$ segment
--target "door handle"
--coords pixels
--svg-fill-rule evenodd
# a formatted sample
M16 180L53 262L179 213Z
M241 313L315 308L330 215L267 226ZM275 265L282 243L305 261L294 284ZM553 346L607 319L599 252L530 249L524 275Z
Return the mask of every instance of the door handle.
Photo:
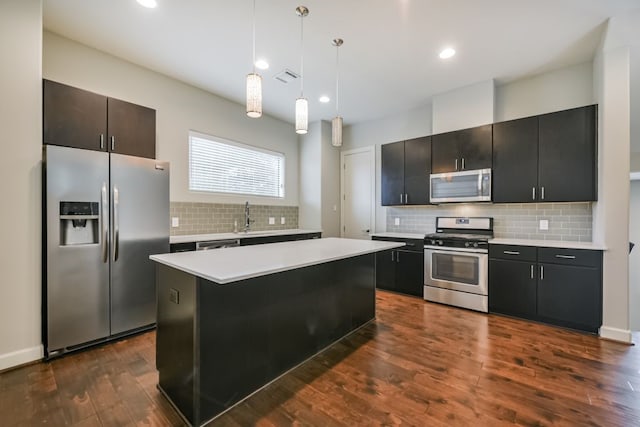
M370 231L370 229L364 229L360 231L364 233L369 233Z
M544 280L544 268L541 264L540 269L540 280Z
M398 252L400 251L396 252L396 262L398 262L399 264L400 260L400 252Z
M400 204L403 204L403 195L404 194L400 193Z
M110 139L111 147L111 151L114 151L115 149L115 136L111 136Z
M104 148L104 134L100 134L100 149L103 150Z
M456 157L455 162L455 171L458 171L458 160Z
M532 200L535 200L536 198L536 188L534 187L532 187Z
M391 251L391 260L392 262L396 261L394 259L394 252L396 251Z
M534 267L533 263L530 267L530 278L533 279L534 279Z
M112 242L113 248L113 262L117 261L119 256L119 192L118 188L114 186L113 193L113 238Z
M544 200L545 198L545 188L543 185L541 188L541 200Z
M463 157L461 160L462 168L462 170L465 170L465 160Z
M408 195L406 192L404 196L405 200L405 204L408 204Z
M103 183L101 191L102 215L101 221L102 227L102 257L103 263L108 263L108 248L109 226L109 220L108 203L107 190L106 183Z

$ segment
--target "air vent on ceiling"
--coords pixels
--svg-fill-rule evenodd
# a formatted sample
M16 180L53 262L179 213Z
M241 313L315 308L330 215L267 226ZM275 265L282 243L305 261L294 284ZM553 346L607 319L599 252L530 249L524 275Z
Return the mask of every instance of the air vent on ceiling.
M285 69L274 76L275 79L283 83L287 84L296 80L300 77L299 75L294 72L290 70L285 68Z

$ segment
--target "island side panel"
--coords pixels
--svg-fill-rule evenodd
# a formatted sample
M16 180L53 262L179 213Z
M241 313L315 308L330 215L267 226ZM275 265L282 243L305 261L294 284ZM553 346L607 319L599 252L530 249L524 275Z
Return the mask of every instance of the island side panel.
M197 302L197 282L194 276L176 269L157 263L157 323L156 346L156 366L159 373L159 387L192 425L196 424L198 415L194 403L197 370L195 348L196 350L196 326L195 321Z
M368 254L222 285L198 278L199 309L198 314L200 353L200 424L214 417L279 376L322 350L375 317L375 254Z

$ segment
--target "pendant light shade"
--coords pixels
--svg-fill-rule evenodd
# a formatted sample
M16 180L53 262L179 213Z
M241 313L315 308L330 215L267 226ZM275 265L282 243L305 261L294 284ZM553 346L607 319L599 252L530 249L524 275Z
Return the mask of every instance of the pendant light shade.
M343 44L343 40L338 38L333 40L333 44L336 48L336 117L332 119L332 145L336 147L342 147L342 134L343 120L339 113L339 57L338 53L339 47Z
M300 50L301 54L301 65L300 72L301 90L300 97L296 98L295 109L295 129L297 134L306 134L308 130L308 102L303 93L304 73L303 46L304 48L303 39L303 20L309 13L308 7L303 6L298 6L296 9L296 13L300 18L301 25L300 40L301 46Z
M246 84L246 114L251 118L259 118L262 114L262 77L256 73L251 73L247 75Z
M338 116L332 119L332 145L339 148L342 144L342 133L343 121L342 117Z
M262 116L262 77L256 73L255 66L255 12L256 11L255 0L253 0L253 21L252 52L252 56L253 72L247 75L246 82L246 112L248 117L253 118L258 118Z
M296 99L295 110L295 127L296 133L301 134L306 134L308 130L308 99L301 97Z

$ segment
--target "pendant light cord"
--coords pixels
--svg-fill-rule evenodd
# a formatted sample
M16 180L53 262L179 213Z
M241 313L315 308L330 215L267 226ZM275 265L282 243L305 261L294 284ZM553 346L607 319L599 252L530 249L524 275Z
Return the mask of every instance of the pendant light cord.
M336 116L339 116L339 45L337 45L336 48Z
M256 50L255 45L256 47L256 41L255 43L256 37L256 0L253 0L253 33L252 38L253 36L252 45L252 56L253 62L252 60L253 68L253 74L256 74L256 68L255 64L256 60L255 54Z
M301 39L300 37L301 45L301 98L303 97L304 81L304 52L303 31L303 25L304 15L301 15Z

